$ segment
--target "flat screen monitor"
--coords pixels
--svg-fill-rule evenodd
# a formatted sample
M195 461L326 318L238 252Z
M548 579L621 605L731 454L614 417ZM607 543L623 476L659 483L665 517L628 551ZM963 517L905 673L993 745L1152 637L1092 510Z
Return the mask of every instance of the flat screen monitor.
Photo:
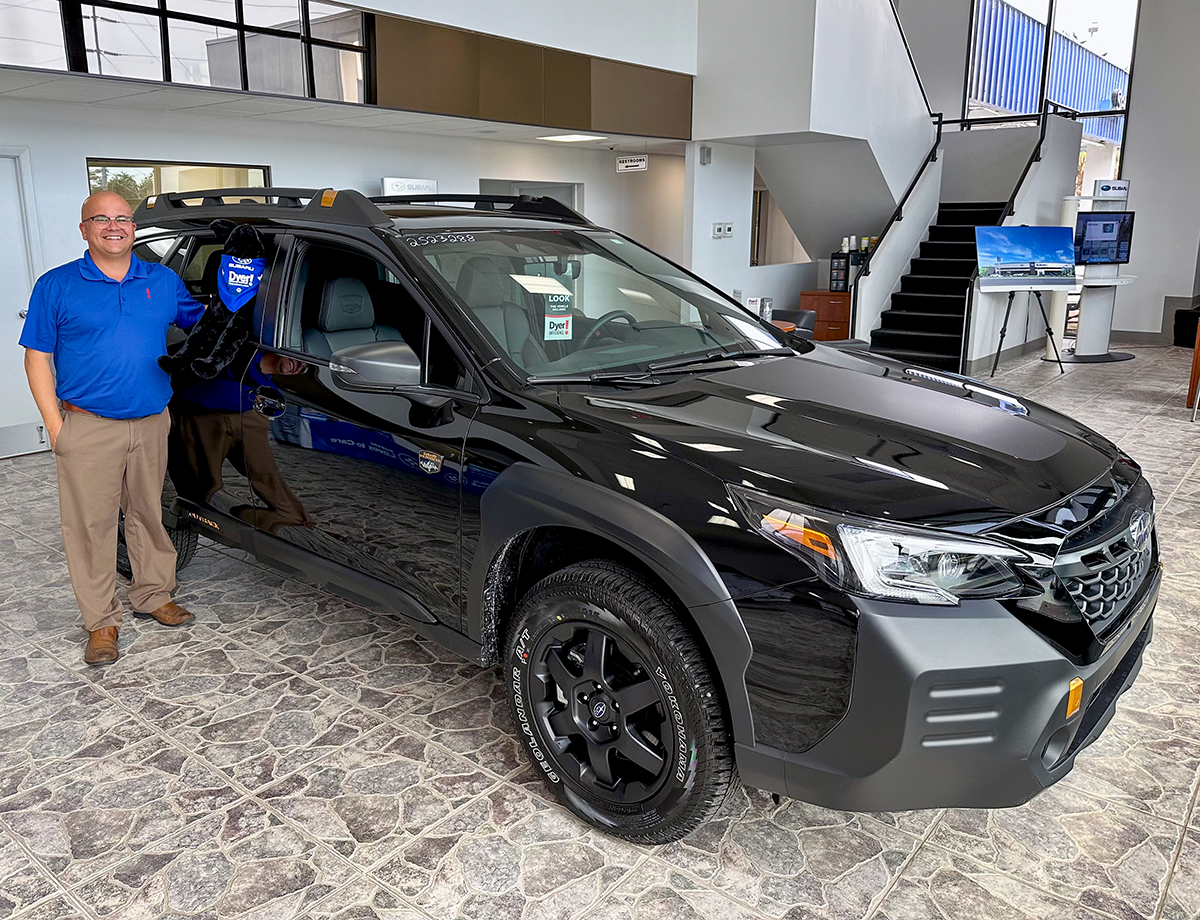
M1076 283L1071 227L981 226L975 228L980 285L981 289L1040 290L1055 287L1073 287Z
M1082 212L1078 214L1074 238L1075 264L1123 264L1128 263L1134 216L1134 212L1115 212Z

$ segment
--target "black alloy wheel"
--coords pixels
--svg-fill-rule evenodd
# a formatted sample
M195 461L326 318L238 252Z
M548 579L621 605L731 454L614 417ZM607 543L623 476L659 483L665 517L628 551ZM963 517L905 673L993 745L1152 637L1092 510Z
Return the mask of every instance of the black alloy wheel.
M653 844L679 839L709 817L722 802L733 777L733 762L719 696L704 655L670 603L639 574L610 562L595 560L570 566L541 580L522 600L508 639L508 692L520 738L533 765L559 800L583 819L613 835Z

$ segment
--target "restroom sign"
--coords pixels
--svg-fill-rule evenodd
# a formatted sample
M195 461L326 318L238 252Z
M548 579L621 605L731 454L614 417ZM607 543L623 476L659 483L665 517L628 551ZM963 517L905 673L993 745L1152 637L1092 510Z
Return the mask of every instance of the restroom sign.
M648 170L648 155L632 155L628 156L620 156L616 158L616 172L643 171Z

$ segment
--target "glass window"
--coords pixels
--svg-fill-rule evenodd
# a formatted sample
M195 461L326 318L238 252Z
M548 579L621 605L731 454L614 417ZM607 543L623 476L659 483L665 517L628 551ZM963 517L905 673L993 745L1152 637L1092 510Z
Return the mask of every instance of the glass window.
M161 53L160 24L158 17L147 13L137 13L84 4L82 11L85 47L89 73L131 78L163 81Z
M299 32L299 9L296 0L243 0L243 9L246 25L266 27L284 31Z
M307 95L302 46L300 40L247 32L246 39L248 89L252 91L301 96Z
M241 78L236 30L174 19L168 21L171 61L171 77L173 82L241 89Z
M495 353L512 361L520 370L533 375L585 374L606 369L645 370L651 362L703 356L712 351L752 351L781 349L781 341L746 311L651 252L607 232L562 229L554 231L491 231L407 233L401 237L403 247L430 269L434 281L492 343Z
M148 196L162 193L215 188L259 188L268 185L267 168L232 165L157 163L88 159L89 193L105 190L117 191L135 208Z
M167 0L167 11L186 13L224 21L234 25L236 21L236 12L234 0Z
M1042 106L1040 96L1043 56L1049 7L1048 0L1016 0L1012 4L1001 0L978 0L973 29L971 67L967 117L1038 113Z
M59 4L54 0L0 0L0 64L59 70L67 69Z
M364 86L363 81L364 53L345 49L338 49L317 45L312 46L316 98L356 103L364 102Z
M345 44L363 45L362 15L359 11L320 2L309 2L310 34L313 38Z

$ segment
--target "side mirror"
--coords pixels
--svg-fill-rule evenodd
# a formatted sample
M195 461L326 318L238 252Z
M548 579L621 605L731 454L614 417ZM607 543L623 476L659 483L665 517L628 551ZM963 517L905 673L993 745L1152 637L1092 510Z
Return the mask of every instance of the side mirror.
M346 347L332 354L330 359L331 369L343 381L352 386L357 385L386 388L417 387L421 382L421 366L420 359L409 345L399 341L379 341Z

